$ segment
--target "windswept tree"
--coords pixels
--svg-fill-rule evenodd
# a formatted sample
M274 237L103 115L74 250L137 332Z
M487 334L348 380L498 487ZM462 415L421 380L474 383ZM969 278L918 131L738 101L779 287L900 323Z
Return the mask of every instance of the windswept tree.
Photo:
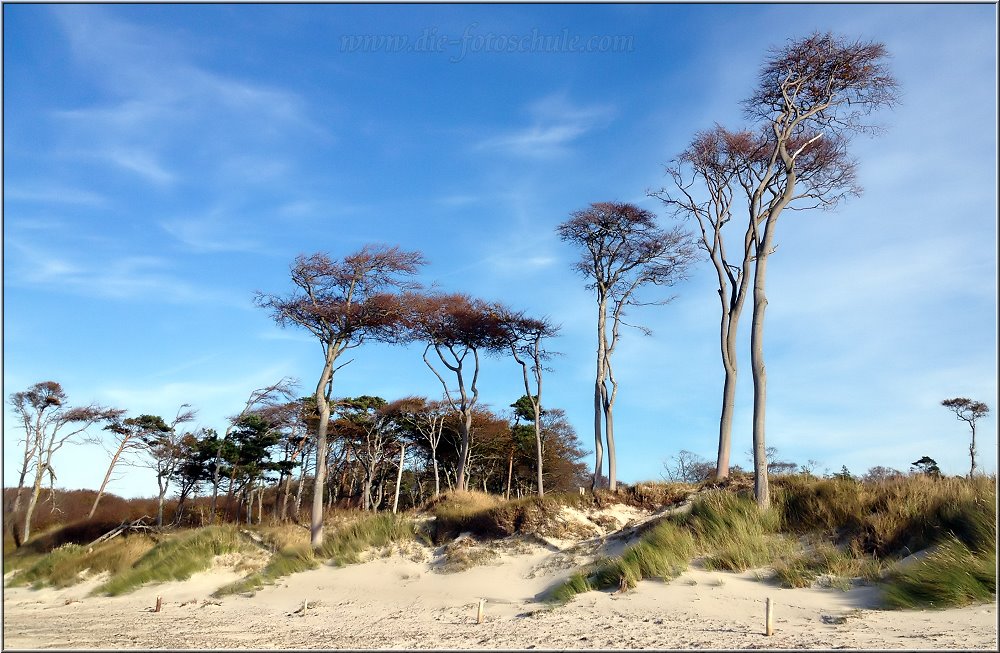
M11 518L15 519L19 511L27 475L33 472L33 481L20 532L14 526L14 538L17 545L29 541L33 515L46 477L53 483L56 475L53 461L56 453L65 445L72 442L96 424L117 419L122 415L124 411L99 406L95 404L81 407L66 406L67 396L59 383L48 381L35 384L24 391L12 393L9 398L9 403L24 430L24 458Z
M424 262L422 254L385 246L368 245L338 261L322 253L297 257L291 267L291 279L296 288L290 295L281 296L256 293L256 304L270 311L272 316L281 326L294 325L304 328L317 338L323 353L323 363L314 394L319 418L316 443L317 453L311 522L311 546L318 549L323 543L323 503L328 447L327 442L334 374L347 363L337 364L342 355L369 340L391 341L398 338L399 306L390 293L412 286L407 280L417 273Z
M971 440L969 448L970 458L970 464L969 479L975 474L976 464L975 460L976 452L976 422L989 413L989 408L985 403L962 397L942 400L941 405L952 411L958 419L964 421L969 424L971 431Z
M844 198L861 193L856 183L856 163L847 155L847 146L853 135L878 132L878 126L868 122L868 115L897 103L897 83L887 67L888 52L882 43L849 40L829 33L815 33L772 50L759 73L756 89L744 103L745 115L761 127L761 135L768 153L749 168L748 203L754 258L753 305L750 349L754 391L753 414L753 436L756 500L760 507L770 506L765 437L766 379L763 344L768 259L775 249L775 232L778 219L785 209L835 208Z
M504 308L500 314L501 324L505 341L515 361L521 366L526 400L530 405L534 431L537 466L537 491L539 496L544 496L542 427L541 420L542 412L541 403L544 363L551 355L544 345L545 340L558 334L559 328L545 318L531 318L520 312L514 312Z
M212 468L211 480L213 489L210 505L209 522L214 523L216 517L219 487L222 480L221 471L224 464L226 449L230 448L232 432L243 419L249 415L271 410L292 398L298 381L290 377L284 377L276 383L251 391L240 413L229 417L227 427L222 437L214 436L215 453Z
M405 299L410 339L426 343L423 355L424 362L442 384L444 396L453 411L459 416L460 448L456 474L456 485L459 490L467 490L467 467L469 452L469 441L474 409L479 398L478 380L482 355L497 354L507 346L496 307L484 301L461 294L425 294L409 293ZM428 356L432 351L439 362L454 375L457 387L450 388L446 379Z
M178 431L180 426L194 420L196 413L188 404L182 404L169 425L161 417L145 415L139 417L144 423L138 437L142 445L142 453L144 458L139 464L155 471L158 489L156 525L163 526L165 496L168 490L186 456L183 440L190 433Z
M611 363L627 308L635 305L668 303L670 298L641 302L636 292L647 286L671 286L684 278L695 251L688 234L679 227L666 231L657 226L655 215L632 204L613 202L600 202L571 214L571 218L558 227L559 237L583 250L574 268L590 280L587 287L595 291L598 311L597 320L597 359L594 398L595 465L592 487L599 486L602 473L604 447L601 439L607 439L609 489L617 490L613 410L618 388ZM649 329L637 327L648 335Z
M145 445L142 437L167 430L167 426L159 416L142 415L138 417L113 420L103 428L112 434L111 449L111 460L88 515L88 519L93 518L106 488L111 479L115 469L120 462L127 462L130 455L141 451Z

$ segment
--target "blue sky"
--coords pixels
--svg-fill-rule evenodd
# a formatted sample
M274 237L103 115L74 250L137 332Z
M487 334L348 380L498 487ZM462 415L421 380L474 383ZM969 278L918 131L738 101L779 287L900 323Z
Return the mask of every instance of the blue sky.
M667 183L662 167L702 128L742 125L739 108L769 47L818 29L886 43L902 90L902 105L880 116L887 133L852 145L865 194L833 212L787 213L778 224L778 249L770 262L766 350L769 382L768 441L786 459L859 473L876 464L903 469L926 453L951 474L968 470L968 428L938 403L963 395L997 405L996 7L992 5L439 5L427 6L269 5L3 5L4 113L3 314L4 396L46 379L61 382L71 399L171 417L183 402L199 409L199 424L220 429L253 389L293 375L307 395L322 365L319 347L305 332L279 329L251 300L254 291L286 292L292 257L321 250L338 257L373 241L425 252L424 281L549 316L563 327L543 400L565 410L584 443L591 447L595 306L571 266L577 254L554 233L571 212L599 200L631 201L668 218L660 203L645 194ZM652 338L626 331L614 364L621 387L615 414L620 480L658 479L664 461L681 449L714 456L722 376L717 346L718 303L711 267L703 260L669 306L637 309L631 318L654 329ZM363 347L336 377L335 395L439 395L440 388L415 347ZM96 487L109 457L98 447L76 446L55 461L60 487ZM499 410L524 393L515 362L487 360L481 378L482 400ZM748 466L752 391L745 346L735 420L733 462ZM537 35L595 42L591 52L484 51ZM156 481L147 470L135 469L109 487L122 495L152 495ZM993 473L997 463L996 419L992 414L979 425L980 463ZM5 485L13 480L19 430L4 410ZM388 52L421 39L446 37L441 47ZM371 36L369 52L357 47L357 36ZM614 51L614 36L631 46Z

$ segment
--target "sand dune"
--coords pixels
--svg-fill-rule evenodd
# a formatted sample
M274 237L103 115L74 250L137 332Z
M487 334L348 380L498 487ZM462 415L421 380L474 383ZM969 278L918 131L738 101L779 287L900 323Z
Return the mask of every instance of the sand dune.
M628 593L591 592L555 609L539 600L539 594L567 575L587 549L574 542L511 542L502 543L486 563L455 573L445 573L434 550L415 545L384 552L367 562L343 568L325 567L288 577L251 595L211 599L212 591L238 577L230 568L218 567L184 581L144 587L122 597L87 597L98 578L67 589L4 589L4 648L201 648L525 649L642 648L679 649L698 648L997 649L996 604L938 611L892 612L876 610L877 589L782 589L749 573L708 572L695 566L671 582L645 581ZM764 635L765 600L770 596L775 606L775 632L770 638ZM486 598L484 623L475 622L480 598ZM152 612L157 596L164 600L161 612Z

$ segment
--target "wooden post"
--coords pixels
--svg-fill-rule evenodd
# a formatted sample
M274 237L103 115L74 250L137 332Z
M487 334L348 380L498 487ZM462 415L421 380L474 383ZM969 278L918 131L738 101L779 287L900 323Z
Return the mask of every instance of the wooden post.
M766 617L765 634L769 637L773 635L773 604L771 598L766 598Z
M157 595L156 602L154 612L159 612L161 611L162 603L162 597L158 596Z
M477 615L477 624L483 623L484 619L484 607L486 600L481 598L479 603Z

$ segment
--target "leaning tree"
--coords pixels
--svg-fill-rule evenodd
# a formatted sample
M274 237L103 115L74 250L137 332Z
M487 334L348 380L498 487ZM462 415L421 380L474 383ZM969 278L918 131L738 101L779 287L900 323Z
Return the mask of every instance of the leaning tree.
M337 364L343 353L371 340L393 341L398 336L399 314L392 293L415 285L407 281L415 275L425 262L422 253L378 245L367 245L338 261L323 253L297 257L291 266L291 279L296 288L291 294L282 296L257 292L254 298L257 305L270 311L273 318L282 326L293 325L305 328L319 341L323 354L323 363L314 394L318 415L316 467L311 522L311 546L319 549L323 540L323 504L328 444L327 435L330 417L334 374L347 363Z
M694 248L687 233L679 227L668 230L659 228L654 214L629 203L601 202L573 213L558 229L561 239L571 243L583 250L574 268L590 280L587 287L595 291L598 310L597 321L597 363L594 397L595 466L592 487L596 489L600 483L603 461L602 436L606 436L610 490L617 489L613 409L618 389L611 362L627 307L642 304L665 304L670 298L640 303L637 292L646 286L671 286L685 278L687 269L694 256ZM652 333L647 328L638 327L646 334Z

